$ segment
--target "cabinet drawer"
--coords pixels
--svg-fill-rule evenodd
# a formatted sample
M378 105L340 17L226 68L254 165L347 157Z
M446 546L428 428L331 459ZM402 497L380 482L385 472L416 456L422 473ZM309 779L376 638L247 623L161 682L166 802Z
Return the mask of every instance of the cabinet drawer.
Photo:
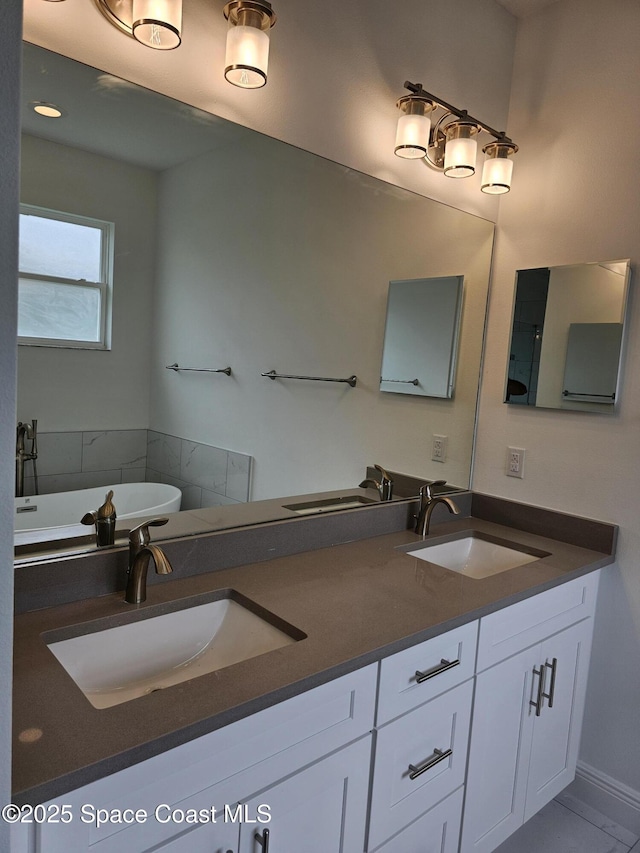
M477 670L481 671L508 657L577 622L593 615L600 572L596 571L512 605L481 619L478 643L478 657Z
M372 850L423 814L463 784L466 766L473 685L473 681L467 681L381 728L377 734L371 806L369 846Z
M185 825L171 821L159 822L153 815L160 804L183 809L224 809L224 805L244 800L289 774L369 732L373 725L377 664L372 664L216 731L62 796L56 802L70 804L75 818L69 824L43 825L38 828L40 850L50 853L91 850L101 853L140 853L185 831ZM91 804L97 808L111 810L144 809L150 817L145 823L128 826L109 822L99 826L79 820L82 804ZM166 818L169 809L163 809L162 818Z
M464 788L460 788L431 810L380 847L376 848L375 853L457 853L459 840ZM373 847L368 850L373 853Z
M377 715L377 724L381 725L416 707L472 677L474 673L478 622L474 621L384 659L381 663Z

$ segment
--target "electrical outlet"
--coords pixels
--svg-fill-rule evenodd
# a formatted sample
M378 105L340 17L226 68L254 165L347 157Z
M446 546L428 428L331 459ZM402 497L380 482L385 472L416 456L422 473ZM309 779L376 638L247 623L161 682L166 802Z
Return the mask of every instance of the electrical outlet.
M432 438L432 461L440 462L444 463L446 461L448 437L443 435L436 435L434 434Z
M508 476L519 478L524 478L525 449L519 448L508 447L507 457L506 474Z

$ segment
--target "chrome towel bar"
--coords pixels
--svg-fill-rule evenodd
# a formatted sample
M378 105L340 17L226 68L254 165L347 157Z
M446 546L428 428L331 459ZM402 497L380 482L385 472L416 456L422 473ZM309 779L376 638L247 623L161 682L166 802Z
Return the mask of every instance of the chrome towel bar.
M227 367L223 369L197 368L187 367L180 367L178 363L173 363L175 364L165 366L166 368L175 372L182 371L202 372L215 373L223 373L230 377L231 374L231 368Z
M357 383L357 376L353 375L348 378L333 378L279 374L274 370L261 373L261 376L274 380L278 378L283 379L292 379L314 381L332 382L345 383L350 385L350 387L355 387Z

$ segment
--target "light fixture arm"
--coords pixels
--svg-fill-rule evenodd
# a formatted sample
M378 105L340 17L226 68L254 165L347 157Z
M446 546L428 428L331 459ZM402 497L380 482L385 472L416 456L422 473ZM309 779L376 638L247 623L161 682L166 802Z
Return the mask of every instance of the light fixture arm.
M461 110L423 89L422 84L405 81L404 87L413 94L431 102L436 106L440 107L448 113L464 122L475 125L490 134L499 142L509 144L513 144L513 140L508 137L504 131L498 131L487 124L470 115L466 110Z

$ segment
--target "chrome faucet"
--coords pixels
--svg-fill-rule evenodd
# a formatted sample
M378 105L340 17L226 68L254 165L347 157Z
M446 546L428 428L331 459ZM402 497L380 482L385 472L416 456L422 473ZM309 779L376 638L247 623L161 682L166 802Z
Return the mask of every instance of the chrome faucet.
M143 522L129 531L129 566L127 576L127 583L124 600L131 604L140 604L146 600L146 593L147 575L150 559L153 558L156 574L168 574L173 571L170 562L160 547L150 542L149 526L162 526L168 522L168 518L157 518Z
M419 490L420 500L420 505L416 520L415 532L425 537L429 534L431 516L437 504L441 503L445 505L451 514L459 514L460 510L451 498L444 496L433 496L433 487L446 485L446 481L442 480L438 480L433 482L424 484Z
M373 466L380 474L380 480L369 478L362 481L359 485L360 488L365 488L372 487L377 489L379 493L381 501L388 501L392 499L393 489L393 480L385 470L377 464Z
M30 460L33 462L35 483L35 492L38 494L36 461L37 457L37 420L32 420L31 425L19 421L17 425L16 444L16 468L15 497L24 497L24 466L26 461ZM31 448L30 452L25 451L25 439L31 440Z

